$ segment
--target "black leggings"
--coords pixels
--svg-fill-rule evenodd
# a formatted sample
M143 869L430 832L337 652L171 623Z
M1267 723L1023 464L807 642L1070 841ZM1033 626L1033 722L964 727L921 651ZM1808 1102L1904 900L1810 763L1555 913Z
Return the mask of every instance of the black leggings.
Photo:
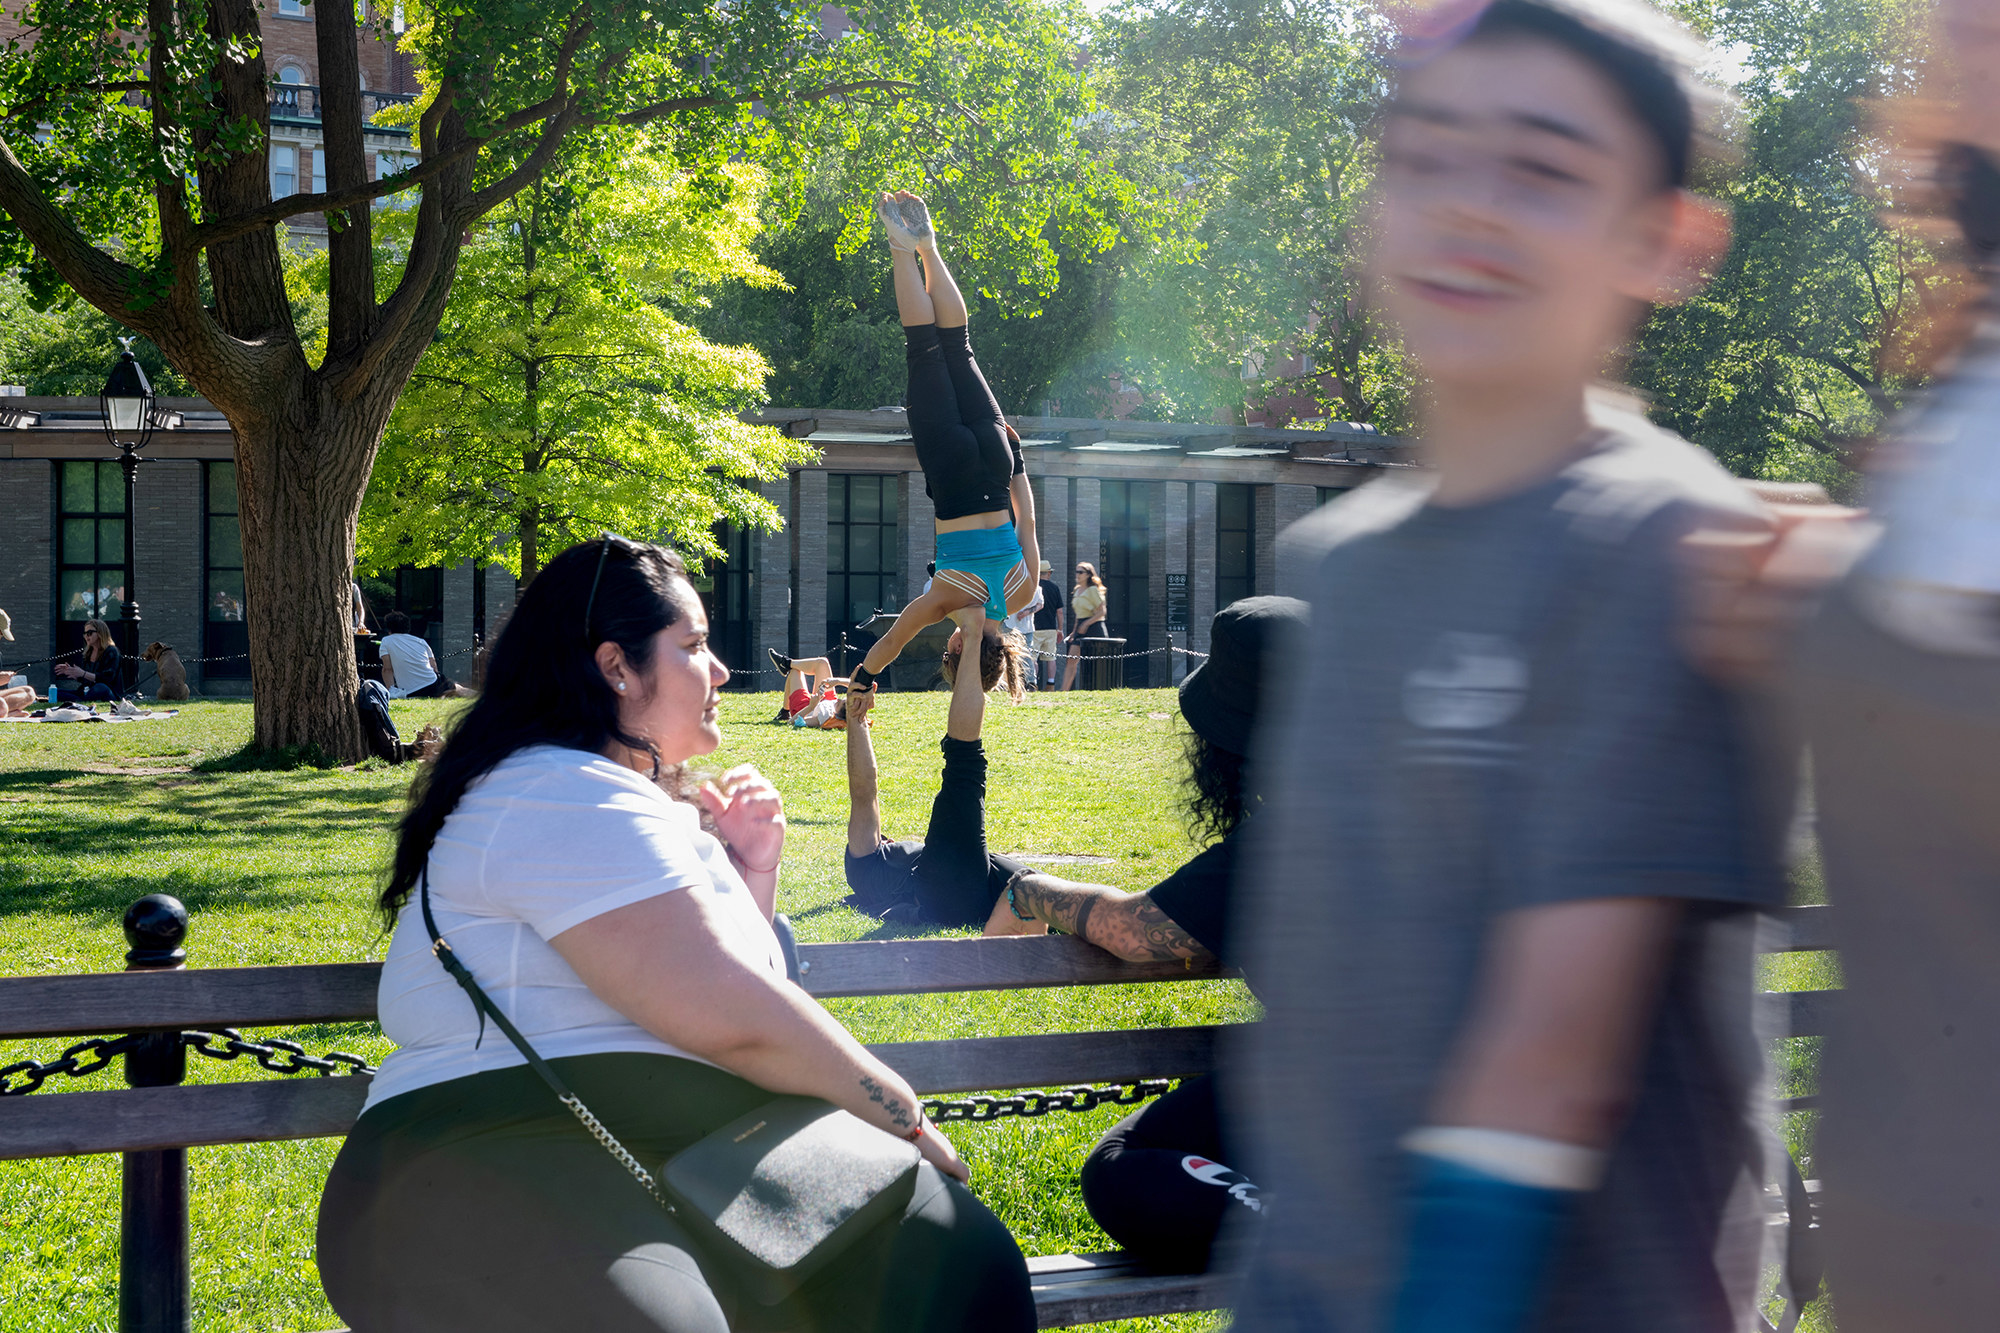
M987 765L981 741L945 737L940 740L945 762L939 791L934 799L930 823L914 873L918 908L927 921L946 926L984 925L1010 878L1025 867L987 850L983 818Z
M1219 1231L1230 1217L1260 1211L1258 1190L1243 1175L1227 1167L1214 1083L1207 1077L1185 1080L1174 1090L1118 1123L1099 1140L1081 1170L1080 1188L1089 1214L1107 1234L1150 1266L1163 1271L1192 1272L1207 1270Z
M870 1333L1025 1333L1036 1326L1025 1261L1004 1226L964 1188L925 1165L906 1213L861 1240L781 1305L764 1307L735 1290L723 1269L585 1132L530 1070L520 1067L481 1073L393 1098L361 1117L333 1165L319 1215L317 1261L333 1308L359 1333L534 1333L570 1328L598 1333L716 1333L784 1329ZM649 1168L771 1096L742 1079L698 1063L659 1055L627 1053L555 1059L562 1077Z
M1009 486L1013 475L1022 469L1018 450L1009 439L1000 407L970 351L968 327L940 328L934 325L905 326L908 373L907 418L936 518L946 520L1011 509Z

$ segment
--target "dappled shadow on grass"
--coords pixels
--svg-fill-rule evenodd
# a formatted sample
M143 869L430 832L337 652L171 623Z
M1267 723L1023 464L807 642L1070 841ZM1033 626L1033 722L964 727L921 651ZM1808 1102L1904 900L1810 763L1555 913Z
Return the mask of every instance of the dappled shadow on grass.
M196 771L213 773L288 772L303 768L332 769L341 765L338 757L329 754L316 745L277 747L264 747L248 744L235 751L208 758L195 765Z

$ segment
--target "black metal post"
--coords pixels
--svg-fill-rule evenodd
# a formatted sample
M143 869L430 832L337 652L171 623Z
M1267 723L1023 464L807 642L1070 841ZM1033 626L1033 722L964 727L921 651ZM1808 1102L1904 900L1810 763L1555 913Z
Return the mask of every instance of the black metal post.
M119 1318L120 1333L190 1333L188 1186L186 1149L174 1148L123 1153ZM128 909L123 924L128 944L127 971L184 967L188 915L184 906L172 896L156 894L141 898ZM147 1033L144 1045L125 1056L126 1082L133 1087L173 1086L185 1082L186 1049L178 1032Z
M837 674L844 677L848 675L847 664L847 655L854 647L848 640L846 631L842 630L837 646L838 657Z
M124 562L125 578L122 615L118 625L122 641L117 645L125 659L136 662L141 646L139 639L140 610L136 598L135 530L136 526L136 479L140 463L136 449L120 441L119 445L125 484ZM122 682L114 682L114 688L122 688Z

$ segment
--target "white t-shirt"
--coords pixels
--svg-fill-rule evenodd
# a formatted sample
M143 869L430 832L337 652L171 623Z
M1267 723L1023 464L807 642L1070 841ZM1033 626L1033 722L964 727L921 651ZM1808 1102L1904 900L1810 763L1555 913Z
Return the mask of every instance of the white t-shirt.
M431 647L426 639L407 633L396 633L383 636L380 646L380 654L392 664L395 684L390 689L391 698L402 698L435 682L439 678L432 664Z
M492 1000L545 1058L611 1052L650 1052L699 1059L646 1032L596 997L547 941L594 916L665 893L683 891L711 895L748 950L782 978L785 962L774 932L716 838L700 829L698 813L631 770L586 751L539 745L510 757L466 791L438 834L430 858L430 897L440 931ZM476 1050L480 1021L470 999L433 956L415 890L399 915L380 983L378 1002L382 1029L398 1046L384 1061L370 1091L368 1106L418 1088L526 1062L511 1042L490 1023Z

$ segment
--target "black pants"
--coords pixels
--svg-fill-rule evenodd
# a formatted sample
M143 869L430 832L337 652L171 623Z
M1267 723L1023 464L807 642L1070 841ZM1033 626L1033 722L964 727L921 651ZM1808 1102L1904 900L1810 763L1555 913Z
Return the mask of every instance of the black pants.
M425 698L444 697L458 687L450 678L440 673L436 680L428 685L410 691L403 697L410 698Z
M1096 1143L1081 1172L1080 1188L1088 1211L1101 1228L1127 1250L1161 1271L1193 1272L1207 1270L1219 1231L1232 1214L1259 1210L1259 1192L1240 1173L1228 1168L1213 1080L1191 1079L1114 1126Z
M1025 867L1018 863L987 851L984 822L987 763L980 740L962 741L946 735L941 741L944 765L939 791L933 802L932 815L914 876L918 907L925 920L947 926L983 925L1010 878Z
M1009 510L1011 501L1009 487L1017 455L1006 434L1002 411L970 351L967 327L905 326L908 373L907 417L918 459L939 520Z
M520 1067L470 1076L394 1098L362 1116L336 1160L323 1196L317 1234L321 1278L334 1308L359 1333L544 1333L562 1328L608 1333L726 1333L730 1330L853 1330L858 1333L1024 1332L1036 1327L1025 1262L1006 1228L965 1189L924 1165L908 1210L850 1248L780 1306L763 1306L736 1291L722 1268L584 1131L531 1071ZM690 1061L650 1054L612 1054L554 1060L563 1078L649 1168L771 1096L740 1078Z

